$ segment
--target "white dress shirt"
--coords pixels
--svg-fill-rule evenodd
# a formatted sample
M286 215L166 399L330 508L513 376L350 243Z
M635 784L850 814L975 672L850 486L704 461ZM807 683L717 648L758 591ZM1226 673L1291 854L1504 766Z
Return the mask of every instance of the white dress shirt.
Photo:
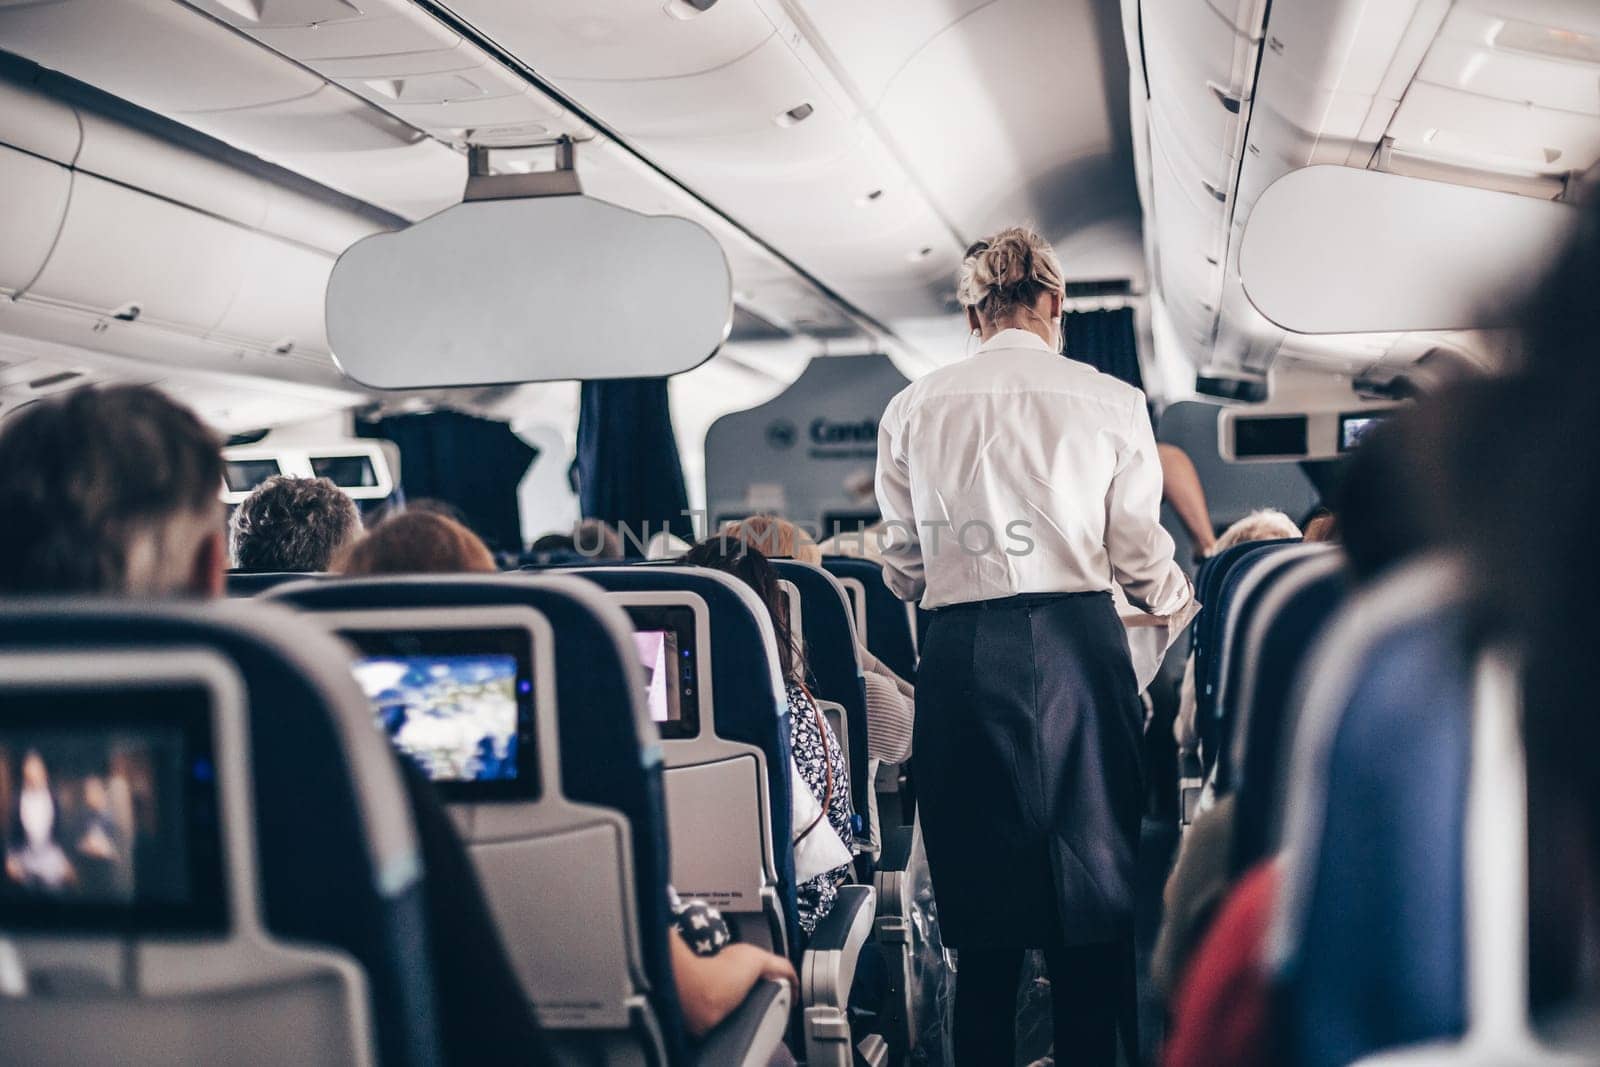
M1131 603L1156 616L1180 616L1176 631L1194 610L1190 583L1174 559L1174 542L1158 522L1164 482L1144 397L1139 390L1057 353L1032 332L1012 328L998 333L969 358L926 375L892 398L880 422L876 493L887 531L883 552L885 583L903 600L919 599L925 609L1023 594L1123 590Z

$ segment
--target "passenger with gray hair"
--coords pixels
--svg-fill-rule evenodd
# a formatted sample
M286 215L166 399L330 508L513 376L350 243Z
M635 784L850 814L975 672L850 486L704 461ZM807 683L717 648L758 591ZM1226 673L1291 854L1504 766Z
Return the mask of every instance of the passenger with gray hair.
M233 559L238 570L249 573L288 572L320 572L328 570L332 560L362 533L361 516L353 500L329 479L275 475L260 483L236 509L230 523Z

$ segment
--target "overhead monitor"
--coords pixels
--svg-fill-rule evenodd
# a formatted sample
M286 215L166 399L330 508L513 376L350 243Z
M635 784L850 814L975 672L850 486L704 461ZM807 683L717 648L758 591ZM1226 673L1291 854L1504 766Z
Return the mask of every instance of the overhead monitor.
M282 473L282 468L277 458L258 458L256 459L226 459L224 466L224 478L227 492L231 494L247 494L269 478Z
M4 860L0 875L0 928L136 935L222 933L228 926L209 689L197 684L140 688L7 690L0 698L0 826L4 826Z
M415 762L447 799L462 801L525 799L538 795L531 635L522 628L487 629L340 630L363 655L352 668L356 679L368 698L378 724L401 754Z
M664 740L680 740L697 736L700 728L699 681L700 676L694 610L688 606L629 604L624 606L634 626L633 640L636 653L645 678L645 698L650 717L657 725Z
M1307 454L1307 418L1302 414L1258 417L1238 417L1233 420L1234 437L1233 452L1238 459L1281 458L1299 458Z
M330 480L343 489L376 488L380 483L377 471L370 453L343 455L310 455L308 459L314 476Z
M1346 413L1339 416L1339 452L1346 453L1353 451L1374 428L1388 417L1388 413Z

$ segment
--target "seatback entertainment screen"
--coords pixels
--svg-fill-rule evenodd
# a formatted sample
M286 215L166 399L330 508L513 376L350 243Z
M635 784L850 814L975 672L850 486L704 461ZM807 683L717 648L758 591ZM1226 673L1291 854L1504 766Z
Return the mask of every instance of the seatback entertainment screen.
M0 926L127 933L221 931L227 926L208 693L197 686L128 691L10 692L0 695L0 825L4 830L0 886Z
M634 624L634 648L645 679L645 701L651 717L665 739L682 739L697 736L699 729L696 650L693 611L689 607L628 605L627 609Z
M463 800L527 797L536 792L530 637L522 630L423 631L384 634L363 632L345 634L365 655L353 665L353 674L370 702L378 725L401 754L413 761L449 798Z

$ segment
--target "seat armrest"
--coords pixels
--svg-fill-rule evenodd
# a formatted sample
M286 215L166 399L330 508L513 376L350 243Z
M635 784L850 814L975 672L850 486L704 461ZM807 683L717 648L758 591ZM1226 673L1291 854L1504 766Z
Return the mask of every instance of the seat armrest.
M907 825L895 827L885 832L883 847L877 866L878 871L904 871L908 868L914 843L914 826Z
M707 1067L766 1067L783 1041L789 1022L791 995L787 983L763 979L756 984L739 1007L707 1035L694 1051L695 1063Z
M846 1008L859 954L871 934L876 894L870 886L847 885L840 888L834 906L816 927L802 959L801 978L802 999L807 1008L820 1006L841 1009Z

